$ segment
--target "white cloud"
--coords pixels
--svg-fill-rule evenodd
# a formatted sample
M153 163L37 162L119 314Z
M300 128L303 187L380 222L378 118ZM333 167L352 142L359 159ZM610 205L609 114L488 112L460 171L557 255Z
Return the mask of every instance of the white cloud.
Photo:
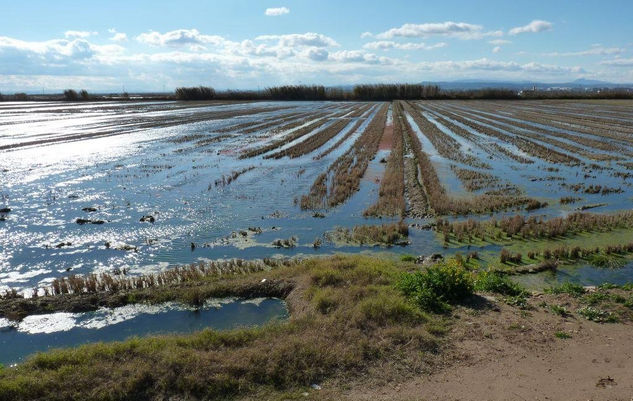
M342 50L332 53L330 56L330 60L337 62L344 63L353 63L376 64L389 65L394 64L393 59L378 56L372 53L368 53L363 51L357 50Z
M114 28L110 28L109 30L108 28L108 32L113 35L109 38L111 41L120 42L124 42L128 40L127 34L119 32Z
M329 53L328 51L322 48L319 48L313 47L306 50L306 56L310 59L316 61L322 61L327 60Z
M407 50L430 50L440 48L447 46L447 44L443 42L431 45L428 45L424 43L414 43L408 42L404 43L400 43L392 41L373 41L375 42L370 42L363 45L363 48L373 50L388 50L392 49Z
M211 44L218 45L224 42L224 38L216 35L204 35L195 29L179 29L162 34L158 32L152 31L138 35L136 38L139 42L155 46L167 46L174 47L196 45Z
M502 36L504 32L498 31L484 32L482 26L468 23L447 21L448 22L436 23L412 24L405 24L397 28L393 28L374 36L379 39L391 39L397 37L422 37L441 36L454 37L462 39L479 39L486 36Z
M311 32L301 34L270 35L262 35L255 38L255 40L262 41L272 41L277 40L279 45L285 47L307 46L322 47L339 46L339 44L333 39L325 35Z
M583 68L578 66L569 67L544 64L533 62L522 64L513 61L507 62L489 60L485 58L473 60L457 61L423 62L418 64L419 68L431 70L440 70L445 72L452 71L468 71L472 72L489 71L501 72L524 73L539 73L549 75L574 74L585 72Z
M65 32L65 34L64 34L66 38L87 38L91 36L98 35L98 32L82 31L78 31L70 30Z
M317 33L270 35L239 41L232 41L219 36L205 35L195 30L178 30L164 33L148 32L139 41L153 46L134 51L118 44L98 45L81 38L73 39L57 39L41 42L31 42L0 36L0 83L6 82L2 90L22 90L45 87L85 87L89 90L120 88L122 83L130 90L154 90L165 84L170 87L202 84L212 81L217 88L253 88L260 84L273 85L310 81L331 85L365 82L393 82L400 81L417 82L421 79L436 80L467 78L523 79L546 80L550 77L554 81L599 73L595 71L585 72L582 68L532 62L495 61L484 58L463 60L425 61L413 61L414 54L408 54L404 57L385 57L367 50L372 47L378 50L399 49L412 50L423 49L441 45L382 40L368 43L366 49L352 50L340 48L334 39ZM606 66L632 66L633 60L615 59L604 63L603 71L611 71ZM627 79L627 70L617 68L619 80ZM72 85L73 79L83 84ZM44 77L59 77L47 81ZM113 30L108 33L114 35L119 32ZM17 76L22 79L7 78Z
M265 15L268 16L279 16L290 13L290 9L286 7L278 7L276 8L267 8L265 11Z
M487 43L489 43L493 45L498 46L513 43L509 40L501 39L493 39L495 40L491 40Z
M607 60L600 62L601 65L611 66L618 67L633 67L633 58L627 58L629 59L621 58L615 58L617 59Z
M509 35L515 35L523 33L535 33L552 30L553 24L547 21L541 20L534 20L526 25L518 27L513 28L508 31Z
M543 55L548 56L576 56L599 55L615 55L624 53L625 49L617 47L604 47L600 45L593 45L591 48L586 50L573 52L557 52L543 53Z
M360 37L363 38L369 38L373 37L373 34L370 32L366 31L366 32L361 33Z
M123 42L128 40L127 35L127 34L117 32L119 33L116 33L109 39L116 42Z
M492 49L492 53L496 53L495 54L500 52L501 51L501 47L499 46L497 46Z

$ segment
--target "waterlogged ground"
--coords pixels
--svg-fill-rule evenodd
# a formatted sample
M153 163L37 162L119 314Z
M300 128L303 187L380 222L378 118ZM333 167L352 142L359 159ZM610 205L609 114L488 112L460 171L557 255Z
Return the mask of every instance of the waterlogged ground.
M44 286L59 276L126 269L132 273L144 273L179 264L222 258L255 258L369 251L369 247L343 246L328 242L323 235L337 227L389 222L395 218L369 219L362 212L376 201L385 163L379 162L391 152L382 146L361 180L360 188L343 205L323 211L324 218L313 217L313 211L302 211L298 202L319 175L352 146L381 107L381 103L311 102L200 103L155 102L67 103L34 103L4 102L0 104L0 208L11 208L0 223L0 286L27 289ZM593 206L592 211L607 212L631 208L633 193L629 172L633 147L633 116L630 103L588 103L566 102L414 102L406 115L449 195L462 198L495 190L513 191L548 203L548 207L520 214L563 216L579 208ZM411 112L420 113L459 144L459 151L477 161L469 165L450 154L442 154L412 120ZM341 119L349 122L328 141L298 157L266 158L323 132ZM414 254L445 252L432 231L411 228L409 246L392 250ZM490 174L493 183L469 192L455 172L455 167ZM629 281L628 268L596 275L591 267L570 272L579 281L613 280ZM318 121L311 133L252 157L239 158L247 152L276 142ZM273 247L273 241L295 237L296 246L290 249ZM560 204L560 197L582 198L575 203ZM426 224L429 220L407 219L407 223ZM312 247L316 238L324 241L319 249ZM516 214L517 210L496 213L500 216ZM541 149L554 151L558 156L546 155ZM519 137L522 143L506 139ZM592 186L602 186L595 194ZM469 217L487 219L489 215ZM77 219L89 220L78 225Z
M0 363L6 365L19 362L27 355L52 348L69 347L91 342L110 341L120 341L132 336L183 333L188 333L207 328L219 330L261 325L275 319L286 319L288 314L284 301L272 298L263 298L254 300L210 299L200 309L176 303L170 303L155 305L129 305L111 309L103 308L93 312L77 313L59 313L28 316L19 323L0 318Z

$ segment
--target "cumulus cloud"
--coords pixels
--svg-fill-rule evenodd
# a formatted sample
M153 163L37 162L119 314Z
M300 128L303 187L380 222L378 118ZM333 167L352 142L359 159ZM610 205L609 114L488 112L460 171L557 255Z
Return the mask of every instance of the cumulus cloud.
M391 39L397 37L422 37L441 36L454 37L462 39L479 39L486 36L502 36L504 32L498 31L484 32L482 26L468 23L447 21L441 23L405 24L397 28L392 28L374 36L379 39Z
M372 52L392 49L415 50L443 46L443 43L431 44L383 40L367 43L364 49L354 50L342 48L333 38L317 33L304 33L281 35L267 35L235 42L219 36L205 35L191 28L167 32L149 32L140 35L139 42L152 46L130 49L113 42L106 45L92 43L86 38L56 39L40 42L24 41L7 37L0 37L0 82L10 82L2 88L28 89L28 82L39 83L35 87L50 87L42 77L56 76L61 78L48 80L51 84L59 82L62 88L71 86L64 77L96 77L85 85L79 85L90 90L114 87L120 87L121 83L134 90L154 90L165 83L169 86L196 85L211 81L219 88L252 88L264 82L269 85L303 81L319 82L328 85L363 82L408 81L419 80L422 73L429 80L469 78L540 79L569 78L579 74L588 75L581 68L537 63L519 63L511 61L496 61L483 58L471 60L414 61L411 53L405 57L387 57ZM633 60L615 59L603 65L633 66ZM4 79L18 75L25 79ZM112 28L108 35L120 33Z
M84 39L75 39L71 40L65 39L60 39L38 42L32 42L24 41L7 37L0 37L0 51L5 57L8 52L19 53L33 57L39 57L41 61L62 61L66 58L75 59L87 59L95 56L121 53L124 49L117 45L98 45L92 44Z
M333 39L325 35L311 32L301 34L268 35L262 35L255 38L256 40L263 41L278 41L280 46L288 47L305 46L322 47L339 46L339 44Z
M87 38L91 36L98 35L98 32L82 31L69 30L64 33L65 37L68 38Z
M541 20L533 20L528 24L523 26L515 27L509 30L509 35L515 35L523 33L537 33L552 30L553 24L547 21Z
M225 39L216 35L203 35L196 29L179 29L162 34L155 31L140 34L136 37L137 41L154 46L168 46L173 47L197 45L212 44L216 45L221 44Z
M431 45L428 45L424 43L413 43L409 42L405 43L401 43L393 41L373 41L375 42L370 42L363 45L363 48L373 50L388 50L392 49L407 50L430 50L440 48L447 46L447 44L443 42Z
M290 13L290 9L286 7L277 7L275 8L267 8L265 11L265 15L268 16L279 16Z
M119 32L114 28L111 28L107 30L109 31L108 32L113 35L109 38L111 41L120 42L124 42L128 40L127 34Z
M366 32L361 33L360 37L363 38L369 38L373 37L373 34L370 32L366 31Z
M306 54L309 59L316 61L322 61L327 60L329 53L328 51L322 48L318 48L315 47L307 49Z
M496 53L495 54L500 52L501 51L501 47L499 46L497 46L492 49L492 53Z
M489 43L493 45L498 46L513 43L509 40L501 39L493 39L495 40L491 40L487 43Z

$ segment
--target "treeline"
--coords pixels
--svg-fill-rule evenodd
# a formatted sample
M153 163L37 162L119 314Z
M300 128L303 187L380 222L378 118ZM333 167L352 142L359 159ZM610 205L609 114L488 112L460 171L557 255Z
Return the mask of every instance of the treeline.
M213 88L200 86L198 87L181 87L176 89L175 94L176 99L181 100L214 100L216 93Z
M320 101L380 101L403 100L475 100L479 99L504 100L539 99L633 99L633 88L553 90L520 90L497 88L487 88L468 90L445 90L436 85L408 84L364 84L351 87L328 87L321 85L287 85L266 88L262 90L234 90L216 91L212 86L178 87L173 94L162 94L148 93L135 95L135 99L168 100L241 100ZM37 95L27 95L26 93L0 94L0 100L11 101L41 100L92 101L122 99L130 99L129 94L91 95L86 90L76 91L68 88L63 94Z
M293 101L347 101L351 100L376 101L385 101L397 99L441 99L441 92L438 86L432 85L402 84L378 84L376 85L357 85L350 89L338 87L326 87L322 85L288 85L272 87L257 91L247 90L243 91L233 90L218 92L209 87L185 87L177 88L174 97L178 100L270 100Z
M443 90L437 85L407 84L365 84L356 85L351 88L335 87L326 87L322 85L287 85L267 88L262 90L238 90L216 91L209 87L185 87L176 89L175 98L179 100L272 100L295 101L354 101L376 101L438 99L443 100L470 100L485 99L508 100L533 99L633 99L633 89L624 88L614 89L586 90L520 90L497 88L487 88L468 90Z

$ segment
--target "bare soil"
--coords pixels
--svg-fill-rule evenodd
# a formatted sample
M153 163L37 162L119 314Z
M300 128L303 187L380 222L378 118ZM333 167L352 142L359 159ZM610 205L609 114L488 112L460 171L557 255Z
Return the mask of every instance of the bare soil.
M456 312L459 322L449 335L450 348L441 353L437 365L429 368L429 373L406 375L401 379L384 381L372 374L365 379L349 385L342 394L335 390L330 392L325 389L319 392L324 398L358 400L631 400L633 395L633 345L630 323L602 324L592 322L580 317L560 317L537 305L534 310L523 311L494 299L491 307L483 310L461 309ZM530 302L533 306L543 300L550 304L551 297L543 294ZM572 338L563 339L555 337L556 332L565 332ZM570 310L577 306L570 300Z

